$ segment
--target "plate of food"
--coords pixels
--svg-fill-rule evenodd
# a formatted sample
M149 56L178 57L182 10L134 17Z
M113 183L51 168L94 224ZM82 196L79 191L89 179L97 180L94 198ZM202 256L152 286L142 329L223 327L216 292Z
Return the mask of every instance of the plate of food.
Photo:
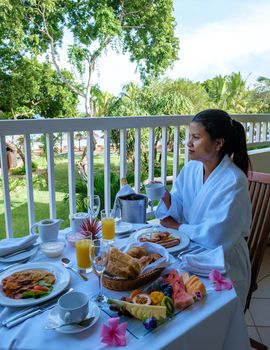
M184 249L189 245L190 241L189 237L185 233L181 233L177 230L167 228L159 226L161 227L155 227L139 230L133 233L130 237L130 241L141 242L147 242L159 244L167 249L169 253L175 253Z
M70 279L70 274L68 270L60 264L45 262L35 262L37 263L32 263L17 265L0 274L0 305L16 307L32 306L48 300L58 295L68 286Z

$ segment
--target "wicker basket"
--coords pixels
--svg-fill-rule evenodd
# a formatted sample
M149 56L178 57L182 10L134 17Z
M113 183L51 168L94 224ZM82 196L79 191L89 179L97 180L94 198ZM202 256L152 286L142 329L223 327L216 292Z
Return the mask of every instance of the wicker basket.
M112 277L105 274L104 272L102 279L103 286L108 289L118 291L128 291L136 289L141 286L146 284L158 278L161 274L164 268L158 268L143 274L134 279L120 279L116 277Z

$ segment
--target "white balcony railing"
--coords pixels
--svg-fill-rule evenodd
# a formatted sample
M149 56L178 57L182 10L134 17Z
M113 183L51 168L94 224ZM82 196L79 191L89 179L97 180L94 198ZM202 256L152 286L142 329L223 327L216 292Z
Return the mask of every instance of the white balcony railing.
M21 120L0 121L0 156L4 203L6 237L13 237L10 194L6 152L6 138L13 135L24 135L24 146L26 170L26 177L28 204L28 214L29 228L35 221L34 197L32 175L32 157L30 136L37 134L46 134L48 174L49 206L51 218L56 218L56 212L53 139L53 133L67 133L68 149L68 170L69 192L69 211L71 215L76 212L75 177L74 133L78 131L87 131L87 181L88 195L93 192L95 171L94 173L93 132L101 129L104 133L104 189L105 207L109 208L111 201L110 180L111 130L116 129L120 130L120 168L119 172L120 178L126 177L127 166L126 155L126 135L127 129L135 128L134 153L135 157L134 170L135 191L139 193L141 180L141 147L141 129L146 127L149 131L149 163L148 178L153 181L154 175L154 133L156 127L162 127L161 150L161 180L166 184L167 172L167 131L169 126L174 128L173 159L173 182L178 174L180 155L180 128L184 129L184 136L183 145L188 138L188 126L193 116L163 116L129 117L88 118L74 119ZM250 146L265 146L270 145L270 114L263 115L234 115L233 118L243 123L246 131L247 141ZM185 161L187 161L187 154L185 150Z

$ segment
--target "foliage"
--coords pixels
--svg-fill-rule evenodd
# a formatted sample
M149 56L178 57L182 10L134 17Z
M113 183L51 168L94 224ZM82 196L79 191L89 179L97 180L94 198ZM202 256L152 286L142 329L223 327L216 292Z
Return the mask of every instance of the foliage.
M223 77L219 75L211 79L206 80L202 85L203 85L209 96L210 101L213 103L213 107L217 107L233 113L237 112L240 113L246 113L250 112L251 105L250 102L250 92L246 85L246 80L243 79L240 72L236 73L232 73Z
M3 113L0 117L2 119L7 118L14 119L19 117L32 118L38 115L47 118L58 117L56 118L75 116L78 114L76 108L78 101L77 96L68 89L59 79L56 73L48 63L39 63L35 58L24 58L14 54L12 57L5 52L4 58L0 65L0 109ZM71 73L65 71L61 73L73 80ZM10 61L13 56L13 62Z
M174 36L175 20L172 16L173 6L173 0L135 0L131 1L113 0L97 0L93 1L85 0L78 1L70 0L32 0L28 1L12 0L7 0L0 6L0 47L7 47L15 52L24 51L35 55L50 52L52 61L63 82L76 94L85 99L86 114L91 116L90 99L92 84L92 76L100 57L109 47L117 52L129 53L131 61L137 63L142 78L146 79L152 75L156 76L164 72L176 60L179 47L179 40ZM59 68L58 57L58 52L61 46L66 32L72 40L68 50L68 59L74 70L83 77L81 86L76 86L70 78L63 75Z
M25 175L26 173L25 165L22 165L22 166L10 169L11 174L14 175ZM36 170L37 168L37 164L36 162L32 162L32 171Z
M79 177L76 182L75 188L76 194L76 210L79 212L88 212L87 203L87 185L86 181ZM100 173L95 176L94 181L94 193L99 195L101 204L101 211L104 207L104 174ZM120 177L112 171L110 178L111 200L111 207L113 207L115 197L120 188ZM133 175L127 174L127 180L129 184L132 184L133 179L134 181ZM69 194L66 194L64 200L68 202Z
M251 93L251 100L253 105L256 106L256 112L259 113L270 113L270 79L265 77L258 77L257 82L258 82L254 89Z

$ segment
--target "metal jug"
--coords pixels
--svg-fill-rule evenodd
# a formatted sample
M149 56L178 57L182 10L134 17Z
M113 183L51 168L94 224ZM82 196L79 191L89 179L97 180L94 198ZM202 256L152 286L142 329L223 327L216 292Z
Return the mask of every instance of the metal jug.
M121 215L122 221L128 222L131 223L145 223L146 221L146 210L148 202L148 199L146 195L140 194L129 194L131 195L124 196L120 196L118 197L118 201L121 211Z

